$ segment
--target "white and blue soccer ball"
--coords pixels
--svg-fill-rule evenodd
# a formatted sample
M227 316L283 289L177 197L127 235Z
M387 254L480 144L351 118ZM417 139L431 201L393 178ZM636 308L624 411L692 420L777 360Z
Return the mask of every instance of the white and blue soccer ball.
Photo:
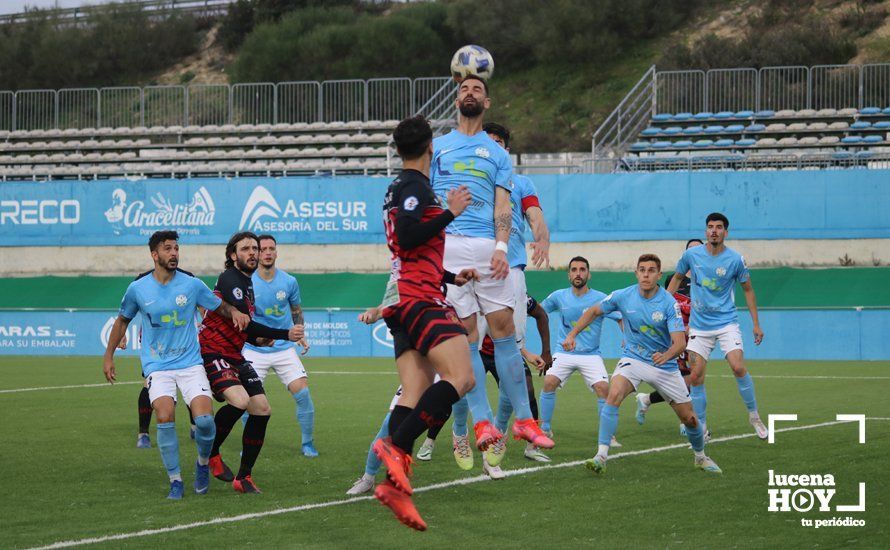
M452 75L455 81L460 82L468 75L475 75L485 80L492 76L494 68L494 61L492 55L486 49L476 45L466 45L457 50L451 60L451 69Z

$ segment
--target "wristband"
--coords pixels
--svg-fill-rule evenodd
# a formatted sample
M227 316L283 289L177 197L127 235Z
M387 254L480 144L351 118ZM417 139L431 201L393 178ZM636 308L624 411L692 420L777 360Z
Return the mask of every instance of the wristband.
M508 245L507 243L502 241L498 241L496 244L495 249L504 252L505 254L508 253Z

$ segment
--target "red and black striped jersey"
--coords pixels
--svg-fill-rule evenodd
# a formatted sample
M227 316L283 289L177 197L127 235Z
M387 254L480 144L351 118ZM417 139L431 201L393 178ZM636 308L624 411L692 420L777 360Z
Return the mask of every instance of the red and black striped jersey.
M445 211L433 191L428 178L417 170L404 170L392 183L388 189L384 203L384 221L387 244L392 254L391 281L396 283L400 301L407 299L422 299L428 301L445 301L441 286L444 274L443 260L445 239L444 227L426 241L412 248L401 246L396 227L401 218L409 217L418 222L427 222L439 216Z
M678 292L673 293L673 296L676 300L678 304L681 314L685 328L689 326L689 322L691 310L691 300L689 296L678 291Z
M199 335L201 354L217 354L235 361L243 360L241 351L247 338L247 333L238 330L234 325L233 321L213 311L208 311L205 315ZM254 292L251 277L244 274L236 268L230 267L220 274L214 288L214 294L243 313L254 316Z

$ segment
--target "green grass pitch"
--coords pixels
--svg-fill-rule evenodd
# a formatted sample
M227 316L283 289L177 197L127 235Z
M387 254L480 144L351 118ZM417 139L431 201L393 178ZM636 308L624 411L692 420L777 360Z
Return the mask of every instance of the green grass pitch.
M598 477L579 466L538 468L503 480L455 484L481 475L481 456L473 473L458 470L451 455L449 427L442 431L432 462L416 465L414 486L444 485L418 494L414 500L430 529L421 534L397 524L390 512L371 498L271 515L266 512L349 499L344 493L363 470L366 453L398 383L390 359L306 359L316 411L316 444L322 456L312 460L300 456L293 401L275 377L266 383L274 414L254 476L264 495L241 495L214 479L208 496L188 494L194 470L195 449L188 437L184 406L177 410L186 498L180 502L166 501L167 482L157 449L135 449L136 413L139 373L135 359L118 360L119 379L130 384L83 386L102 383L101 358L0 358L0 445L4 475L0 547L28 547L156 529L160 532L98 543L107 548L134 547L219 548L251 545L264 548L401 547L406 545L496 547L686 547L715 548L886 547L890 514L890 420L890 363L816 362L754 362L750 365L762 414L798 414L797 427L834 421L836 414L867 414L866 445L859 444L856 424L842 424L779 433L773 446L750 437L712 443L706 450L725 471L720 477L694 470L691 451L684 447L614 458L603 476ZM858 482L866 482L866 512L768 512L768 470L790 474L832 473L837 483L833 504L856 504ZM553 426L557 447L550 453L555 466L592 457L597 427L595 400L577 375L558 394ZM673 413L663 404L653 406L643 427L634 421L635 405L631 396L622 407L618 438L625 446L612 452L642 451L683 443ZM728 366L716 360L708 369L709 423L715 438L752 433ZM825 519L838 516L865 519L865 527L804 528L800 519ZM503 467L509 470L540 466L523 458L521 444L511 442ZM238 427L222 450L229 464L237 465L240 435ZM254 513L261 515L217 524L208 521ZM487 381L492 403L496 403L493 380ZM17 390L78 385L65 389ZM197 525L179 530L165 529L192 523Z

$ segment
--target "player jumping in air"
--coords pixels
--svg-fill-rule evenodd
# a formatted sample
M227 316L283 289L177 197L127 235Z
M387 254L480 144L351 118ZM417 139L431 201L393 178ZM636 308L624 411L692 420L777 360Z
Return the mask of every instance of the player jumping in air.
M708 472L717 473L722 472L715 462L705 455L703 429L692 408L688 391L678 369L676 358L685 348L685 333L676 300L657 284L661 276L661 260L653 254L644 254L638 258L635 272L638 284L611 293L598 304L587 309L563 341L563 348L569 352L575 349L577 336L599 317L616 311L621 313L624 336L623 352L612 375L608 396L600 415L597 455L584 465L598 474L605 470L611 440L617 430L619 405L628 395L636 390L641 382L646 382L660 392L671 405L679 418L687 427L687 435L692 446L695 466Z
M222 481L233 482L234 490L244 493L260 493L251 477L252 469L262 448L271 409L260 378L242 355L242 348L249 337L257 343L267 344L269 340L289 340L295 342L304 337L303 325L292 325L289 330L271 328L252 320L242 330L238 330L215 312L206 313L199 336L204 367L214 396L219 401L228 402L218 410L215 417L216 435L211 453L210 465L213 475ZM259 242L257 236L248 231L232 235L226 247L225 271L220 274L214 289L215 295L252 319L255 311L253 286L251 276L258 264ZM249 414L242 436L243 449L238 473L234 477L220 455L220 448L235 424L246 409ZM260 342L257 338L267 339Z
M767 439L768 432L759 415L753 381L745 366L742 339L734 298L734 287L737 282L741 285L753 324L754 344L759 345L765 335L760 327L755 294L744 258L724 243L729 227L729 220L722 213L710 213L706 219L706 245L687 249L677 264L676 272L668 286L668 292L675 292L679 287L685 273L690 272L691 308L688 351L691 368L690 382L693 406L702 423L707 425L706 413L707 403L704 381L706 365L712 351L718 343L735 377L739 393L748 411L749 421L759 439Z
M277 242L273 235L260 235L259 267L252 275L256 304L255 320L270 327L288 330L292 325L304 325L300 289L295 277L276 267L277 255ZM276 374L296 402L296 418L301 431L301 453L309 458L319 456L313 441L314 423L314 406L308 385L307 374L293 343L279 340L273 346L261 346L247 343L243 350L244 357L250 363L263 383L270 370ZM304 337L296 343L303 348L301 355L308 353L310 346Z
M512 167L508 152L482 130L484 112L491 105L486 83L478 77L469 75L460 83L455 104L461 114L457 130L435 139L431 175L433 189L442 199L453 190L467 185L474 199L464 215L450 224L446 230L444 266L454 273L471 267L481 273L481 279L461 287L448 288L448 300L454 307L469 335L470 349L474 378L478 382L467 396L467 403L473 416L477 448L484 451L502 438L502 434L493 424L494 419L485 389L484 367L478 353L479 334L475 315L480 312L485 316L494 344L496 366L500 374L500 387L509 398L517 418L513 425L514 438L526 440L540 447L551 448L554 444L540 429L532 416L524 376L523 361L517 341L512 309L517 305L513 289L506 281L510 271L508 256L512 217L510 198L512 187Z
M170 482L169 499L182 499L184 490L179 461L179 444L175 429L175 401L178 388L194 414L198 455L194 488L196 494L205 494L209 488L208 464L216 431L213 419L210 386L202 364L196 326L193 321L197 306L212 312L235 331L247 325L249 318L215 296L202 281L177 270L179 256L178 235L175 231L159 231L150 236L149 247L155 268L151 275L139 278L129 285L122 301L119 315L111 329L105 354L103 368L106 379L113 383L117 377L113 355L130 322L138 313L142 313L142 344L140 356L152 406L157 418L157 442Z

